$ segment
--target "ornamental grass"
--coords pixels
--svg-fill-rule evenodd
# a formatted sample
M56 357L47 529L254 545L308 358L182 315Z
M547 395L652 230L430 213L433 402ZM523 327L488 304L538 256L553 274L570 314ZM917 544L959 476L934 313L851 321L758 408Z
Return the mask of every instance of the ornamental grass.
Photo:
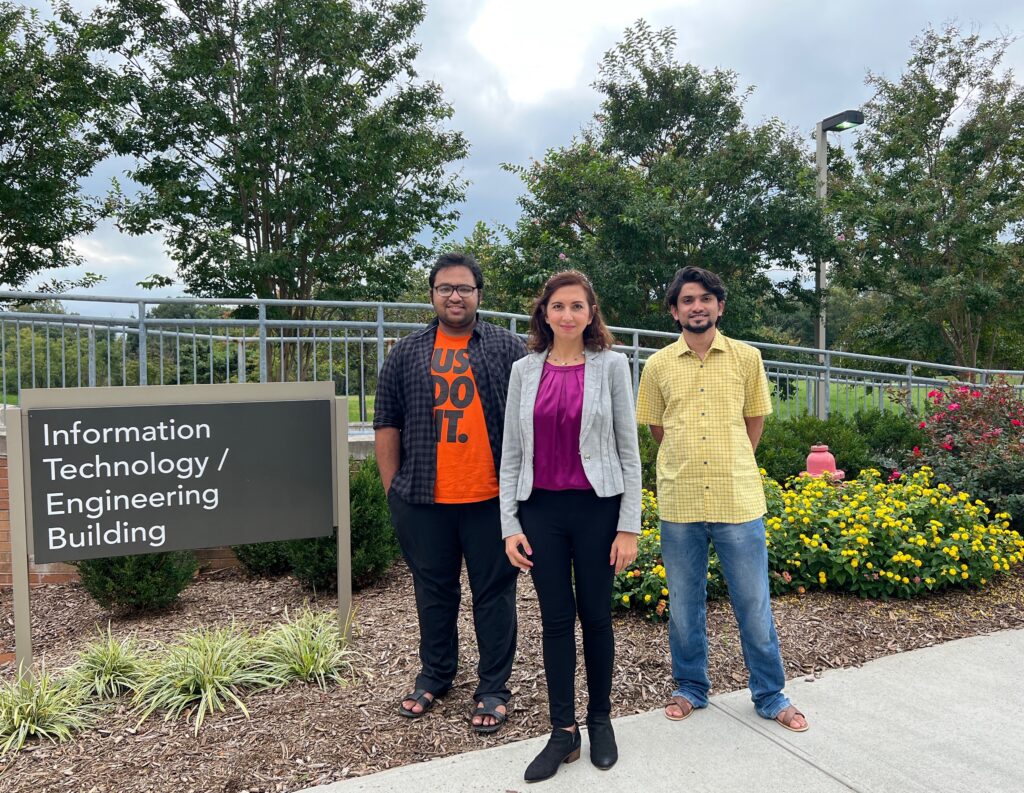
M206 715L225 711L231 703L249 717L242 696L248 691L276 687L286 682L261 664L258 656L259 642L233 626L212 630L203 628L181 636L178 643L163 646L137 689L134 701L140 712L140 724L157 710L165 710L165 722L187 711L191 711L196 735Z
M0 756L20 750L29 738L47 739L55 744L72 738L73 734L90 726L95 719L95 709L87 702L85 692L81 687L67 685L42 668L38 675L28 673L0 683Z
M913 597L954 587L972 589L985 586L1024 561L1024 540L1010 525L1010 514L993 512L984 502L935 480L931 468L925 467L910 475L895 475L885 482L877 470L867 469L852 481L838 485L826 477L795 477L781 485L762 473L768 509L765 522L770 584L774 593L825 589L876 598ZM635 610L654 620L667 618L669 599L660 552L660 530L655 496L644 490L642 531L636 563L615 578L612 607ZM709 598L726 592L713 552L708 577Z
M260 637L259 657L262 666L273 678L285 681L314 682L325 690L329 681L344 685L353 670L349 650L345 645L336 617L327 613L316 613L307 608L293 621L286 612L286 621L270 629Z
M134 693L143 677L145 658L133 637L121 639L114 638L109 623L106 632L99 632L97 639L87 645L79 654L77 659L67 671L69 685L77 686L83 689L87 696L102 700L115 698L124 694Z

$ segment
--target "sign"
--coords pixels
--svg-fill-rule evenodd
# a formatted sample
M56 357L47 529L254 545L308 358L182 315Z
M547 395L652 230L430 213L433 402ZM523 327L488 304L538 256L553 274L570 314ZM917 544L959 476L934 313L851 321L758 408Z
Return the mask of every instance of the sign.
M31 531L36 562L56 562L329 535L334 525L334 488L331 399L194 404L158 404L36 409L28 409L28 471L30 479Z

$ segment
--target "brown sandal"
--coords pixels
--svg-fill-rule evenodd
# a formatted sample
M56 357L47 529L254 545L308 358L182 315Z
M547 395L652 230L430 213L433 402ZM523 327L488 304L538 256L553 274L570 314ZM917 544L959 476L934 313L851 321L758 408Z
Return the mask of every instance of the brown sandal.
M692 703L684 697L677 695L672 697L670 702L666 705L663 712L666 718L673 721L681 721L689 717L695 709ZM667 709L673 705L679 708L683 715L679 716L671 715Z
M806 721L806 717L794 705L789 705L777 714L774 720L788 730L795 732L803 732L807 730L809 726ZM804 718L805 722L803 727L796 727L792 726L792 722L798 716Z

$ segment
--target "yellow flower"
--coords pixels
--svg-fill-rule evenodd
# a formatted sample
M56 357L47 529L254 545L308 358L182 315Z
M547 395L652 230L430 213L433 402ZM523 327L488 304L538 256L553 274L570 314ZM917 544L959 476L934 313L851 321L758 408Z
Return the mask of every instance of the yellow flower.
M669 595L669 591L668 589L663 587L661 590L661 595L663 596L667 596Z
M650 594L645 594L644 598L644 602L647 603L651 602L652 597Z
M628 594L624 594L621 598L622 603L628 605L630 601L630 597Z

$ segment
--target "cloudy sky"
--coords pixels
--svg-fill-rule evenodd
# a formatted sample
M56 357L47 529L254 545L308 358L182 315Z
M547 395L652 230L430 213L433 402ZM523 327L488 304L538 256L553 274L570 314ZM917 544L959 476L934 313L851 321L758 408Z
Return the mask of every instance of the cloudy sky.
M721 67L737 72L740 85L756 87L745 109L750 124L775 115L808 137L816 121L841 110L859 107L870 95L863 79L868 69L895 79L907 61L911 39L927 26L956 21L985 35L1024 33L1024 3L989 0L864 0L857 2L790 0L501 0L428 0L427 16L417 35L423 50L417 66L420 76L438 81L456 110L452 126L463 131L472 145L470 157L459 166L470 185L456 238L462 239L478 221L513 223L518 216L519 179L501 170L501 162L524 164L543 155L547 149L567 144L598 108L599 98L591 87L601 56L637 18L645 18L654 28L673 26L678 36L678 58L706 69ZM92 291L103 294L148 295L134 283L152 273L174 274L158 237L128 238L108 224L76 243L86 260L82 269L104 274L107 280ZM1024 43L1012 45L1007 64L1024 80ZM117 164L110 163L95 177L98 184L118 172ZM95 4L79 0L73 5L85 11Z

